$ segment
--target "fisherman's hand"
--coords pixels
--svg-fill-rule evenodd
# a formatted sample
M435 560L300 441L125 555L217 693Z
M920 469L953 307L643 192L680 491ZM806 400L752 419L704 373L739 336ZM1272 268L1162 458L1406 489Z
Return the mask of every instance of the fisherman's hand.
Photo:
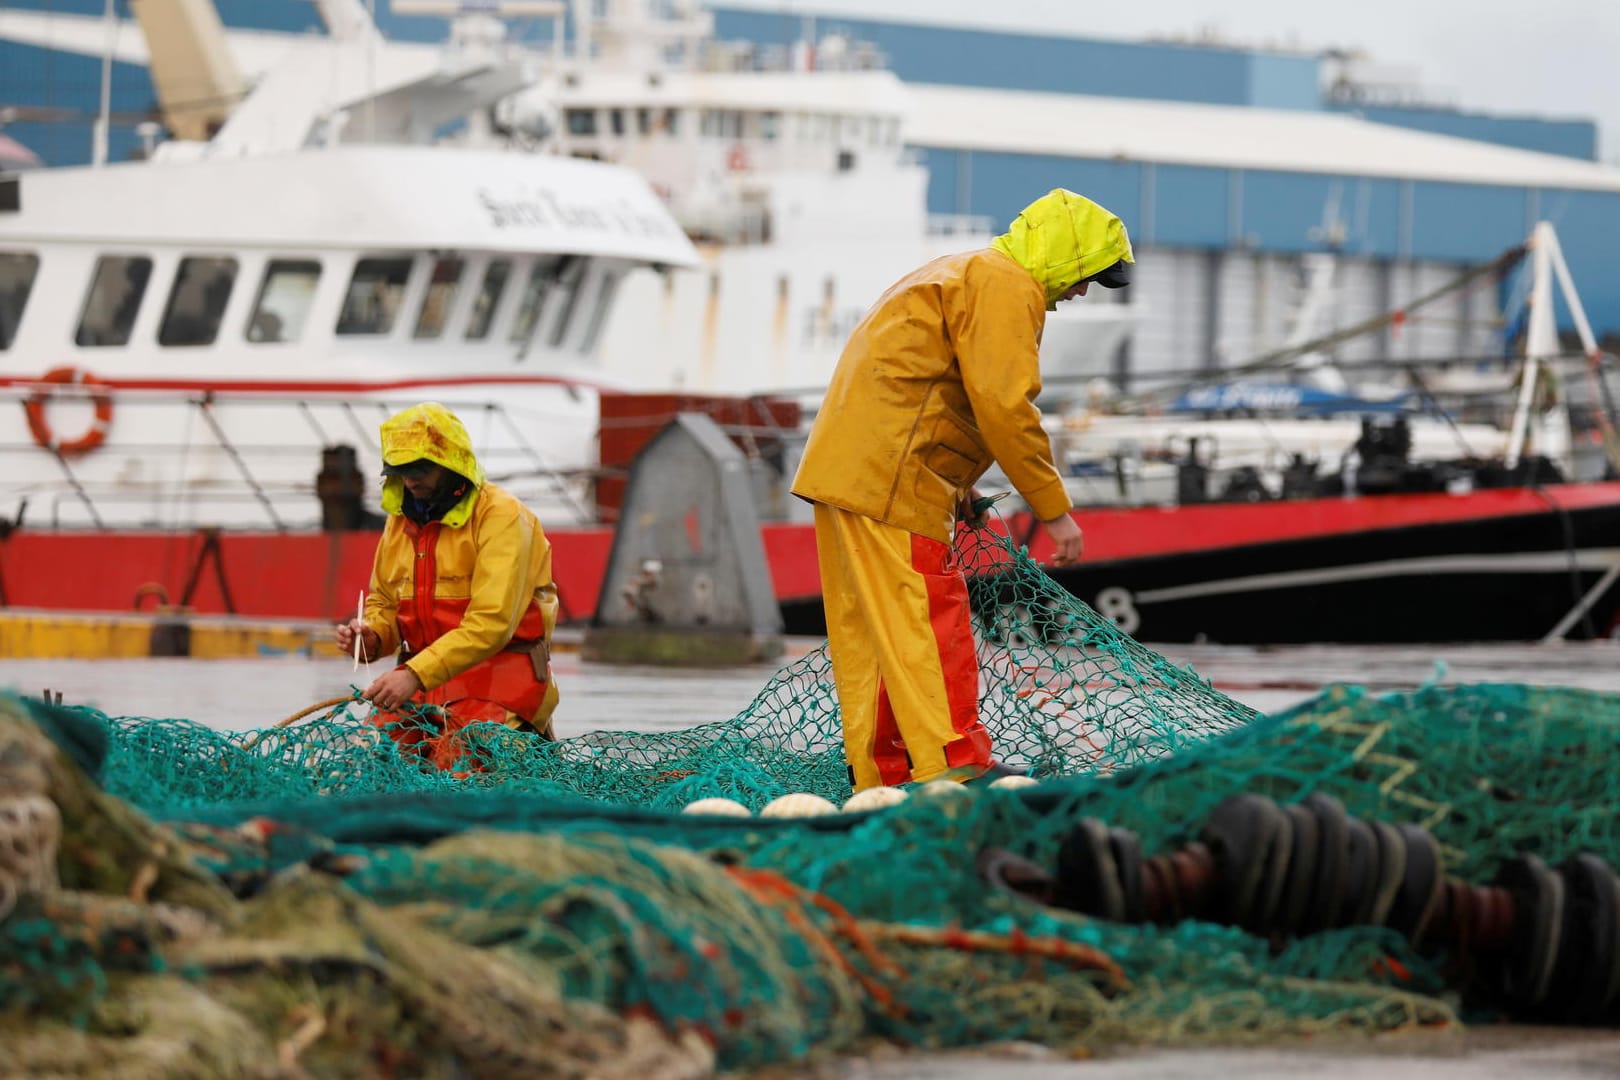
M377 632L364 625L363 621L357 618L334 627L334 640L339 649L347 655L353 652L357 633L359 635L362 648L361 657L369 662L379 656L381 649L380 637Z
M362 697L382 711L392 711L412 700L423 688L420 679L409 666L401 665L378 678L363 692Z
M1080 559L1083 548L1083 533L1070 515L1066 513L1059 517L1042 523L1053 542L1056 549L1050 560L1053 566L1065 566L1076 562Z
M956 519L972 528L980 528L986 525L988 504L981 502L982 497L977 488L971 488L968 493L959 499L956 511Z

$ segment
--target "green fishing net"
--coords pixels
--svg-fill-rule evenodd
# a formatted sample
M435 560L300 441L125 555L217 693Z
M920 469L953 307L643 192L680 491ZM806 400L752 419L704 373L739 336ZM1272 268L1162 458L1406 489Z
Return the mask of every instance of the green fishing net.
M1483 880L1508 855L1531 850L1551 861L1583 849L1615 862L1620 696L1517 686L1438 687L1382 696L1339 686L1284 714L1262 717L1122 634L990 530L959 538L970 574L981 669L981 713L1001 757L1042 781L1027 789L930 787L887 809L796 818L678 814L698 798L727 797L757 811L785 793L812 792L840 805L850 794L825 650L784 666L738 716L675 732L599 732L551 744L495 726L469 729L457 770L437 771L341 704L299 723L241 734L0 697L0 1042L25 1076L701 1076L857 1051L874 1038L930 1048L1021 1038L1086 1052L1124 1043L1236 1042L1456 1023L1445 958L1374 927L1268 939L1206 922L1127 926L1040 905L986 881L979 858L999 848L1051 867L1064 837L1086 816L1134 831L1148 853L1186 841L1227 795L1252 791L1288 804L1325 791L1357 816L1426 826L1441 842L1449 873Z

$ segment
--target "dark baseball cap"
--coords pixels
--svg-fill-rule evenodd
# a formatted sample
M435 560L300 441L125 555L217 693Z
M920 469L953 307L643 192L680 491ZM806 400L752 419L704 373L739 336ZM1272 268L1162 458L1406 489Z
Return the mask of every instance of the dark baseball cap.
M397 476L403 478L418 478L426 476L435 466L435 462L425 458L420 458L397 464L385 464L382 471L383 476Z
M1119 260L1103 270L1085 279L1085 282L1111 289L1123 288L1131 283L1131 265L1123 260Z

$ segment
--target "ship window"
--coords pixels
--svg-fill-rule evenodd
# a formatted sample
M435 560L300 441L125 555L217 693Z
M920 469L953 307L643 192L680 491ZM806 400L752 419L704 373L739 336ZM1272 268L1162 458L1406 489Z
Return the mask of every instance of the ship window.
M720 130L718 112L712 109L705 109L700 112L700 134L704 136L713 136L718 135Z
M391 329L409 277L413 260L408 257L374 257L359 260L348 288L336 329L338 335L386 335Z
M479 292L470 315L465 337L469 340L484 340L488 335L496 312L510 276L511 266L510 260L500 259L489 263L486 267Z
M662 129L668 136L675 136L678 132L678 128L679 110L672 108L665 108L663 115Z
M234 258L187 257L180 260L175 279L159 331L158 340L162 346L207 346L215 342L239 266Z
M609 110L609 120L611 133L616 136L622 136L625 132L625 119L624 110L619 108Z
M582 352L588 354L594 350L606 320L614 303L620 282L620 274L608 274L603 280L580 346Z
M568 131L570 135L581 136L591 136L597 134L597 120L595 110L589 109L572 108L565 111L565 118Z
M644 107L636 109L637 129L639 134L645 136L651 133L652 127L652 110Z
M435 261L431 278L426 289L414 332L415 339L435 339L441 336L452 310L464 267L464 260L453 257L442 257Z
M777 112L766 112L759 115L759 119L761 136L767 141L773 141L777 139L781 126L781 114Z
M553 281L552 272L554 263L543 260L535 263L525 285L519 308L510 332L510 340L515 343L526 342L531 335L544 305L545 298Z
M556 278L557 284L563 291L562 308L551 330L549 342L552 347L559 347L566 338L579 299L586 266L585 261L570 257L558 271Z
M7 350L15 339L22 315L36 275L39 262L38 257L32 254L17 252L0 252L0 351Z
M300 338L312 306L321 271L321 264L316 260L271 260L267 266L246 332L247 341L258 343L278 343L295 342Z
M75 339L78 345L88 347L127 345L151 272L152 262L148 257L104 256L99 259L84 306Z

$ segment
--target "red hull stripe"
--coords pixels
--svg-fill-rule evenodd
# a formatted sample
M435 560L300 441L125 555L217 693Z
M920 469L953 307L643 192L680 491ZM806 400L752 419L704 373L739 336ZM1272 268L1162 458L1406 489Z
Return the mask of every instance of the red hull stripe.
M1084 560L1094 562L1433 524L1544 513L1555 508L1569 510L1620 504L1620 481L1478 491L1465 495L1423 494L1321 499L1245 504L1217 504L1181 507L1078 510L1074 515L1085 534ZM1048 558L1053 548L1043 529L1037 527L1030 543L1031 555L1040 562ZM1014 534L1029 526L1026 514L1013 522Z
M1422 495L1316 500L1282 503L1079 511L1076 515L1086 534L1086 561L1093 562L1368 531L1545 512L1554 506L1568 510L1620 504L1620 482L1481 491L1466 496ZM26 609L127 611L144 585L160 584L176 604L202 550L198 534L143 531L41 531L25 526L0 543L0 576L9 604ZM220 534L223 569L238 614L266 617L350 618L355 593L368 585L377 533L227 532ZM611 551L611 527L548 527L565 620L591 615ZM820 596L813 527L807 524L767 524L761 531L778 599ZM201 615L225 611L213 566L206 565L188 602ZM1036 560L1048 559L1052 546L1037 526L1029 544ZM1029 527L1027 514L1011 521L1012 534L1021 538Z

